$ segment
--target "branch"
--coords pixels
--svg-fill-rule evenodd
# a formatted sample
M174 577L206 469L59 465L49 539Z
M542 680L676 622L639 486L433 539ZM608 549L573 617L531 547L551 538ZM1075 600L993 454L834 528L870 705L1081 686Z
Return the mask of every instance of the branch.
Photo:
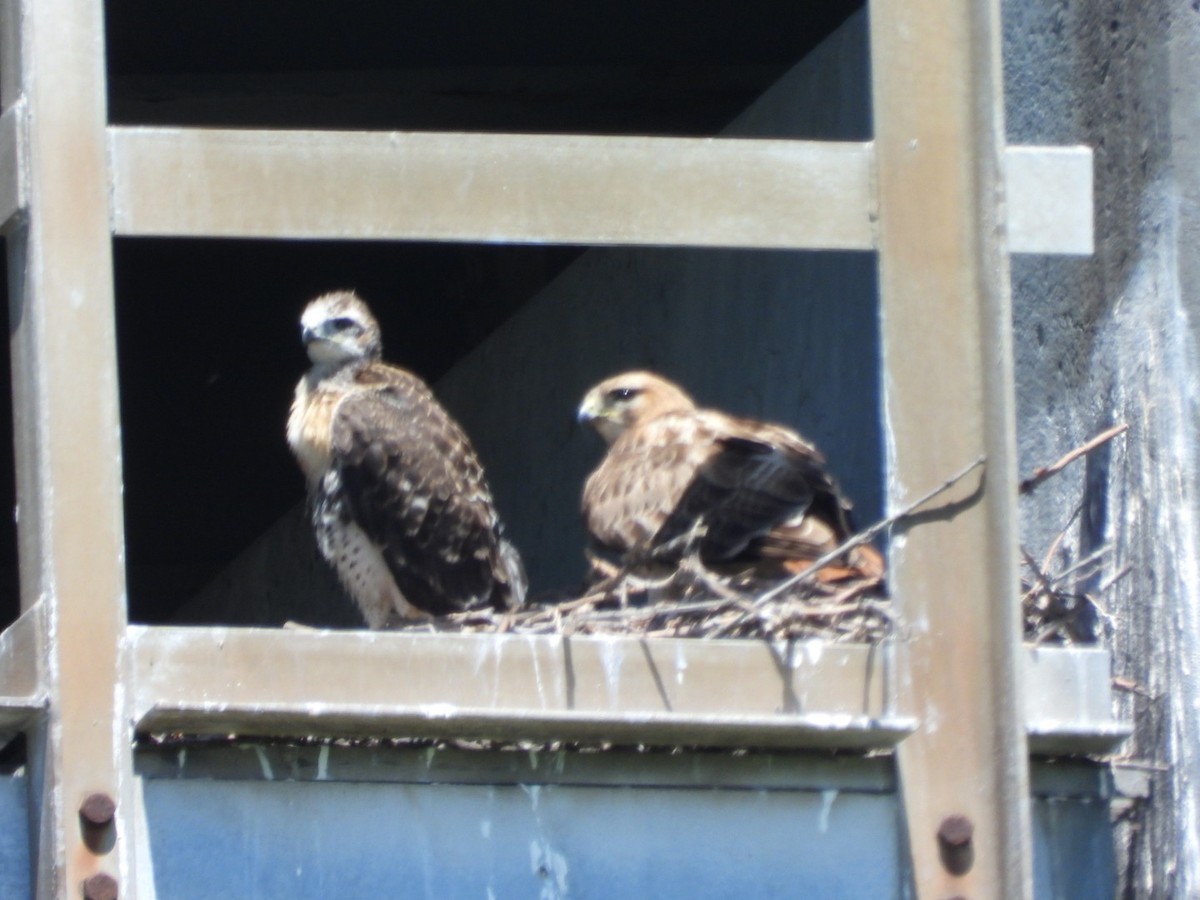
M833 550L821 557L803 571L785 580L756 598L755 606L760 607L776 596L792 588L809 582L815 579L820 569L838 560L850 550L873 539L877 534L910 515L922 505L953 487L970 473L984 464L987 458L982 455L963 470L934 489L911 503L896 513L877 522L868 528L854 535Z
M1050 466L1037 468L1032 475L1019 483L1019 494L1024 495L1030 493L1044 481L1060 471L1076 460L1128 430L1128 424L1121 424L1108 429L1080 446L1072 450Z

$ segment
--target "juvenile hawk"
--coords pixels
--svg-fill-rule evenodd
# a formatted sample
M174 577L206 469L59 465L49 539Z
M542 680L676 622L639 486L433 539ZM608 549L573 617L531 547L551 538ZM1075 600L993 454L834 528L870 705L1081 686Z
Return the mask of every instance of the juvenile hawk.
M466 435L417 376L381 361L381 330L365 303L352 292L333 292L312 300L301 317L302 339L313 365L297 385L287 427L287 440L305 475L317 544L372 628L383 628L396 620L487 606L502 609L521 606L527 584L519 554L505 539L480 463Z
M697 550L704 565L722 571L740 571L771 579L802 571L853 534L848 504L825 469L822 455L796 432L779 425L732 417L716 410L700 409L678 386L650 372L636 371L613 376L590 389L580 406L578 418L594 427L609 445L607 454L585 483L581 510L593 543L624 558L678 564L684 553ZM862 545L848 552L840 564L821 569L821 581L854 576L882 577L884 570L883 558L873 547Z

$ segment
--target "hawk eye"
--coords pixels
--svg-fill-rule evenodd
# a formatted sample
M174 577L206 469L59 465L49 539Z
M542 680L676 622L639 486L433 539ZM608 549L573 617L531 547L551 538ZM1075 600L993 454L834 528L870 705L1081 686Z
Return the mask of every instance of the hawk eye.
M357 330L359 327L357 322L353 318L345 317L338 317L331 320L332 327L337 331L342 331Z
M610 400L621 402L629 400L641 392L634 388L616 388L609 391L608 396Z

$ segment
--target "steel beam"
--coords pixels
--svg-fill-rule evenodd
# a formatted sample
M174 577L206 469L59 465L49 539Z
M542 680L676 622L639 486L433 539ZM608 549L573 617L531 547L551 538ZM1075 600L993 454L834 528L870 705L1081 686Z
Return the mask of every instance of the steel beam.
M1028 762L1023 706L1016 545L1016 469L1008 245L1005 220L1004 137L999 5L995 0L874 0L869 7L879 205L879 258L890 506L898 508L981 456L987 457L984 473L959 484L892 539L891 585L911 635L899 645L898 707L920 721L919 730L897 749L917 897L1022 898L1032 894Z
M8 234L20 575L22 609L43 608L48 639L43 663L49 708L31 735L29 765L38 898L79 896L82 884L116 879L123 897L132 896L130 810L133 784L128 726L119 685L125 617L120 453L107 166L103 4L97 0L11 0L5 18L8 29L19 28L19 40L7 35L2 46L19 46L18 84L2 86L6 101L19 93L26 108L26 139L23 143L29 215ZM84 800L97 793L116 801L116 819L85 831L80 811Z
M542 135L319 132L117 127L110 129L115 231L121 235L440 240L872 250L876 245L872 187L873 147L859 143ZM1018 148L1009 157L1020 202L1014 206L1018 248L1032 252L1084 253L1091 252L1091 152L1085 148Z
M869 243L869 151L865 145L768 140L696 139L555 135L210 130L113 127L114 228L119 234L313 238L399 239L610 244L675 244L778 247L795 246L861 247Z
M26 206L27 196L21 143L23 139L25 104L19 100L0 115L0 229L7 229L14 217Z
M631 636L593 637L298 631L254 628L130 626L131 713L139 731L267 735L286 737L334 736L475 737L539 740L590 740L677 745L886 748L910 732L914 722L890 713L888 685L895 675L887 648L808 641L787 645L745 640L643 639ZM1028 648L1022 661L1032 683L1024 718L1040 749L1065 754L1106 752L1127 735L1128 726L1112 721L1107 652L1099 649Z
M542 636L299 631L240 628L180 628L130 626L135 720L141 732L162 732L431 737L603 741L674 745L741 746L888 747L909 731L910 724L885 712L888 666L883 648L805 643L774 645L761 642Z
M0 635L0 747L5 746L16 732L29 727L35 716L46 709L47 697L44 686L45 628L42 604L36 604L33 608L27 610Z

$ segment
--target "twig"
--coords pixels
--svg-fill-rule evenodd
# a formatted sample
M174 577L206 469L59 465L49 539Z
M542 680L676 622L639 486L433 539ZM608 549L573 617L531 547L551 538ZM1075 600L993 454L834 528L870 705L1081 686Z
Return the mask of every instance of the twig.
M778 595L792 588L813 581L822 568L837 560L850 550L869 541L882 531L910 515L927 502L948 490L985 463L986 457L982 455L957 474L894 514L879 521L849 538L836 548L818 559L805 570L792 576L759 596L755 601L755 606L762 606Z
M1068 531L1076 519L1081 514L1083 507L1082 500L1075 508L1065 524L1052 542L1050 547L1044 556L1040 571L1045 572L1049 569L1054 557L1061 545Z
M1132 572L1132 564L1127 564L1121 569L1112 575L1101 584L1096 590L1096 594L1102 594L1108 591L1117 583Z
M1023 545L1020 549L1023 561L1033 574L1034 583L1023 595L1023 601L1031 601L1040 594L1054 595L1054 590L1049 577L1035 561Z
M1076 460L1128 430L1128 424L1121 424L1108 429L1066 454L1050 466L1037 468L1032 475L1019 483L1019 493L1023 495L1030 493L1044 481L1063 469Z
M1053 585L1060 585L1070 576L1077 573L1086 567L1100 561L1102 557L1109 553L1112 549L1112 544L1108 543L1101 546L1091 553L1068 568L1054 575L1051 580Z

